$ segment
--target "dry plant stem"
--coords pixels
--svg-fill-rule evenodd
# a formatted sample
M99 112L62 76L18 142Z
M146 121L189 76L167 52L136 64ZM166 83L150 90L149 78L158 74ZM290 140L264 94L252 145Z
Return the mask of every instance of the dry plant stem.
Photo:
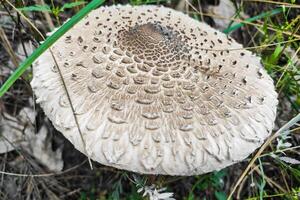
M289 194L291 192L288 184L286 179L285 175L281 169L280 171L281 175L284 182L286 188Z
M59 199L65 199L65 198L73 195L80 192L82 189L83 188L79 188L77 189L76 189L65 194L60 196Z
M240 184L238 189L237 190L236 199L240 199L240 195L244 186L245 183L250 173L251 175L255 169L259 167L260 166L255 166L253 167L252 167L247 176L243 180Z
M300 17L299 15L295 20L292 21L297 21L298 21L299 22L298 23L295 29L293 30L292 35L292 36L298 32L300 27L300 20L299 21L298 20ZM286 43L282 49L279 55L278 56L278 57L282 57L281 56L284 52L288 46L289 45L291 44L287 43ZM293 24L293 22L290 23ZM293 62L293 59L292 60Z
M240 199L241 194L242 190L244 187L245 181L246 183L247 178L245 178L240 184L238 189L237 190L236 199Z
M55 28L55 27L52 20L50 15L49 12L44 11L43 13L46 20L51 31L52 30ZM44 1L45 0L34 0L38 3L36 4L42 5L46 5Z
M87 160L86 160L81 163L75 166L61 172L57 173L53 173L39 174L26 174L14 173L2 171L0 171L0 174L4 175L20 177L44 177L57 176L65 174L75 169L76 169L86 163Z
M75 115L75 110L71 100L70 94L69 94L66 83L65 82L60 68L57 62L51 49L50 47L49 50L51 53L51 55L58 70L59 74L60 77L65 91L72 111L77 128L80 135L81 141L82 139L83 146L85 153L88 157L89 164L91 169L93 169L93 167L89 154L87 152L86 148L86 144L83 138L82 132L80 128L79 122L78 121L76 113Z
M46 186L44 182L40 182L40 183L45 191L46 191L46 193L49 199L54 200L60 200L57 195L48 188L48 186ZM31 176L30 178L32 178Z
M7 0L4 1L11 6L23 19L24 17L24 19L29 25L31 27L38 33L43 40L45 39L43 35L35 26L26 16L15 7L12 3Z
M202 10L198 11L197 8L196 8L187 0L185 0L186 4L188 5L187 8L190 7L195 11L198 13L196 14L199 14L203 19L203 15L202 12L203 14ZM189 12L187 9L187 14Z
M283 73L281 75L276 84L276 86L277 88L280 82L287 70L291 63L292 62L289 62L285 65ZM292 58L291 57L291 61L292 59L293 61L299 52L300 50L300 46L296 51Z
M284 69L283 73L281 75L276 84L276 87L278 87L278 83L279 85L281 79L282 79L288 68L292 62L288 62L285 66ZM292 61L297 57L299 50L300 52L300 46L296 51L292 58L291 57L291 61ZM300 27L300 23L299 21L297 28L293 31L293 35L298 32L298 31ZM280 54L282 54L283 51L286 47L288 43L284 46L284 48L281 52Z
M3 43L2 44L5 50L6 50L10 57L15 67L17 68L19 64L19 59L15 54L13 49L2 27L0 27L0 39L1 39Z
M58 65L56 60L50 47L49 50L51 54L55 64L58 70L60 77L70 105L74 118L78 131L80 135L80 137L82 141L84 149L85 152L88 157L89 164L91 169L93 169L92 163L90 157L87 152L86 147L85 141L83 139L82 132L79 125L77 117L75 113L75 110L72 103L67 87L64 80L59 66ZM36 30L42 38L44 41L45 39L45 38L41 32L35 27L27 17L23 15L23 13L19 11L16 7L7 0L6 1L7 3L16 10L16 12L20 14L30 26L34 28L34 30Z
M270 186L274 186L276 187L284 193L286 193L288 192L277 183L270 178L264 174L262 174L260 170L257 168L255 168L255 170L260 176L264 176L265 179Z
M248 34L249 34L251 39L250 40L247 44L246 46L249 47L252 43L252 46L258 46L256 43L255 38L260 35L258 34L261 33L257 30L256 29L255 34L251 34L251 30L250 32L249 27L246 27L246 30Z
M20 39L21 44L26 57L28 57L28 56L25 46L24 42L22 38L22 33L21 28L24 28L25 30L25 27L21 20L20 21L20 16L18 13L17 17L17 21L7 8L4 3L5 2L1 2L1 4L4 8L6 11L6 15L9 16L10 16L11 20L14 22L16 27L19 31L19 33L17 37L21 38ZM32 31L32 29L30 26L30 31ZM0 13L1 16L3 14L1 13Z
M202 12L202 7L200 1L201 3L201 0L197 0L199 7L200 12L202 13L203 11ZM205 22L204 21L204 18L202 14L200 14L201 21Z
M2 169L0 170L5 171L6 171L7 156L7 154L5 154L1 160L1 162L3 165ZM1 179L0 184L2 188L4 181L4 176L5 175L1 174Z
M287 3L285 2L276 1L266 0L244 0L244 2L256 2L267 3L272 4L283 5L287 7L294 8L300 8L300 5Z
M272 152L271 153L282 153L286 151L294 151L292 150L300 148L300 146L296 146L288 148L285 149ZM270 153L269 153L264 154L260 155L260 158L266 156L270 155Z
M250 169L253 165L254 163L257 159L268 146L271 142L283 132L287 130L294 125L300 120L300 114L299 114L296 116L283 126L264 143L252 159L246 168L243 172L234 186L233 189L227 199L230 200L233 195L239 185L243 180L248 173Z
M203 13L199 11L194 9L196 11L190 11L186 14L200 14L204 16L214 17L220 19L226 19L231 20L238 23L243 23L249 25L261 27L265 26L264 24L260 24L251 22L247 22L247 21L234 18L229 18L214 14L208 13ZM280 30L276 30L276 29L267 25L266 29L271 30L277 32L279 32L286 35L291 36L292 34L291 32L287 31ZM293 36L300 39L300 35L296 34L293 35ZM300 18L299 16L298 18Z

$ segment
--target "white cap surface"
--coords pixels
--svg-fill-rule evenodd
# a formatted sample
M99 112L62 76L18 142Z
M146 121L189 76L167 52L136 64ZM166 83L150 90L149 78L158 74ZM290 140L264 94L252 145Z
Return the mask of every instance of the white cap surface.
M77 24L53 45L52 50L61 71L77 116L86 146L85 151L59 74L49 51L45 52L36 63L33 69L34 77L31 83L39 103L55 127L79 150L100 163L118 168L147 174L191 175L204 173L220 169L244 159L264 142L272 130L276 114L277 97L272 80L260 64L260 59L249 51L243 50L242 46L222 33L177 11L168 8L155 6L109 6L95 10Z

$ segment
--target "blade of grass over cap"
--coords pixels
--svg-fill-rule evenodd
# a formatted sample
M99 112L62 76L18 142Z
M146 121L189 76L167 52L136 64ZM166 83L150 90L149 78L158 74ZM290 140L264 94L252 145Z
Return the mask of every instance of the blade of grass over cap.
M281 8L277 8L273 10L259 14L259 15L246 19L245 22L252 22L257 20L260 19L267 17L269 17L280 13L284 11L284 9L282 6ZM223 33L228 34L233 31L237 30L239 28L243 27L246 23L241 22L241 23L236 24L231 26L223 31Z
M94 0L82 9L75 15L50 36L22 63L20 65L17 69L0 88L0 97L2 97L5 93L13 84L25 71L29 66L31 66L34 61L44 52L63 35L78 22L84 17L91 11L99 6L106 1L104 0Z

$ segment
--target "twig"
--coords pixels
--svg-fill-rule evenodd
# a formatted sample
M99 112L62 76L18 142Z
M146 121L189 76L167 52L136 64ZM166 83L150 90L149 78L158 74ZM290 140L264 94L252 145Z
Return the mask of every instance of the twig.
M10 44L10 43L5 33L5 32L1 26L0 27L0 39L1 39L3 43L2 44L4 48L7 52L9 55L15 67L17 68L19 64L20 59L16 56L12 47Z
M69 172L81 166L86 163L87 160L86 160L81 163L75 166L61 172L55 173L36 174L28 174L14 173L10 172L0 171L0 174L5 175L21 177L43 177L58 176Z
M247 178L244 179L240 184L238 190L237 188L237 192L236 199L240 199L240 196L242 195L240 195L244 186L247 179L248 177L247 175Z
M291 192L289 186L285 177L282 170L280 170L280 172L282 176L283 181L287 189L288 193L290 193Z
M268 3L272 4L283 5L290 8L300 8L300 5L287 3L285 2L276 1L266 0L244 0L244 2L255 2Z
M83 188L79 188L77 189L76 189L65 194L60 196L60 197L58 198L63 199L74 194L79 193L82 189Z
M269 185L271 186L273 185L283 192L283 193L287 193L287 191L274 181L270 178L264 174L261 173L259 169L258 171L258 168L255 168L255 170L260 176L264 176L264 177Z

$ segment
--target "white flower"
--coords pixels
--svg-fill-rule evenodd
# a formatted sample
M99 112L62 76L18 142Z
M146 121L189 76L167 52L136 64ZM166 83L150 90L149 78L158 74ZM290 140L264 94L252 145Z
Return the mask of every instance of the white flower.
M150 186L145 186L139 189L138 190L137 192L139 193L143 191L144 191L143 196L143 197L148 196L149 196L149 200L175 200L173 197L172 199L173 193L167 192L163 192L167 189L166 188L156 189L154 184Z

